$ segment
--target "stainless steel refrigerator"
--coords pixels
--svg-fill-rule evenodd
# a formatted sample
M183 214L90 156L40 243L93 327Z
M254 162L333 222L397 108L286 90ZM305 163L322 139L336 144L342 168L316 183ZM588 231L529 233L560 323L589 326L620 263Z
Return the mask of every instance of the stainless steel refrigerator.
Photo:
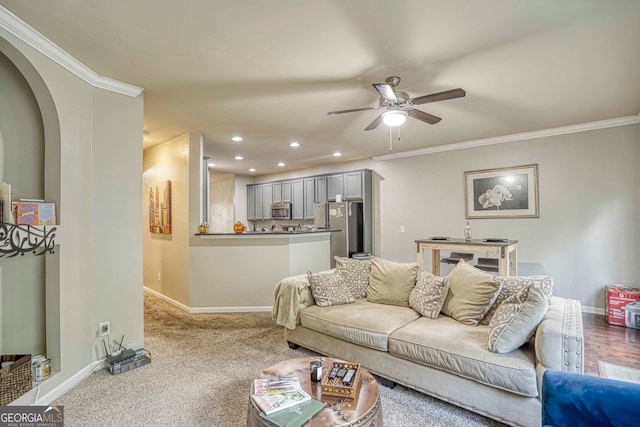
M331 267L334 268L335 264L334 256L351 257L354 253L365 252L365 246L364 244L365 238L363 202L331 202L327 204L327 217L329 229L338 231L332 231L330 241L331 252L330 257Z

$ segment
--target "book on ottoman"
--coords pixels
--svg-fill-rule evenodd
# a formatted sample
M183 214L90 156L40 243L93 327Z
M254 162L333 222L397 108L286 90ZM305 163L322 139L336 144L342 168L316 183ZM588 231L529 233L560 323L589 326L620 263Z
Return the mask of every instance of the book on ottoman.
M261 413L261 416L280 427L300 427L307 423L308 421L325 407L325 403L314 399L312 399L288 408L268 415Z
M306 401L310 400L311 396L302 390L292 390L276 393L270 393L259 395L253 395L252 398L258 407L267 415L277 412Z

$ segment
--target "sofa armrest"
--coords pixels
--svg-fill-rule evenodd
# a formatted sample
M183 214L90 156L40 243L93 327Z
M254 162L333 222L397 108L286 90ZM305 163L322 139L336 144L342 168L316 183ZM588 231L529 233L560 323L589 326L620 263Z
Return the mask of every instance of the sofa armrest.
M299 317L300 311L307 307L315 304L306 273L299 275L288 277L277 283L274 290L275 296L274 304L272 308L272 318L276 323L289 329L295 329L300 322Z
M536 331L535 339L536 369L540 386L544 372L550 370L582 374L584 370L584 341L581 306L578 300L564 298L553 296L550 301L548 310Z
M640 404L640 384L619 381L585 375L566 373L549 370L544 375L542 385L542 425L552 427L603 426L630 427L638 426L637 408Z

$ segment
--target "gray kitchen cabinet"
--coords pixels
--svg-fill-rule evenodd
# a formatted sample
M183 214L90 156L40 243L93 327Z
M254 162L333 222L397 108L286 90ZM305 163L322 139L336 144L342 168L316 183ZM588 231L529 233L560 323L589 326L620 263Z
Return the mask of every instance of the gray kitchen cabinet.
M304 196L303 194L304 202L303 215L305 220L314 218L315 189L315 178L305 178L304 181Z
M304 180L302 179L291 180L292 198L292 219L296 219L300 220L304 219Z
M327 187L328 185L327 198L328 201L336 201L336 195L339 194L344 195L344 174L338 174L336 175L329 175L327 178L328 180Z
M254 218L258 220L263 219L263 211L262 206L263 206L262 202L263 196L263 187L260 183L260 185L255 185L255 199L254 204L255 208L255 213Z
M292 185L291 181L282 181L282 202L285 203L292 203Z
M327 177L325 176L315 177L315 202L320 203L327 203Z
M272 198L272 202L275 203L281 203L282 201L282 182L274 182L273 185Z
M363 171L358 171L356 172L350 172L344 174L344 200L363 200Z
M272 190L273 184L271 183L267 183L262 185L262 204L261 202L262 210L262 219L271 219L271 206L273 202L273 188Z
M250 220L255 220L255 185L248 185L247 188L247 219Z

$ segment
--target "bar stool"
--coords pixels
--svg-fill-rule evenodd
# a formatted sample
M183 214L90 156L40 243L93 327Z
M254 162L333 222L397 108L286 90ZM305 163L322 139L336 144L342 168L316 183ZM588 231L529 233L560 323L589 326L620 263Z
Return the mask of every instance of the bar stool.
M462 259L466 261L464 262L468 262L470 261L474 258L474 254L472 253L456 252L451 252L451 254L447 257L441 259L441 263L442 262L449 264L458 264L458 262Z
M367 260L371 258L371 253L365 252L355 252L357 253L353 253L351 257L354 259L363 260Z
M498 263L498 259L496 258L487 258L479 257L477 263L475 267L481 270L491 272L498 272L499 270Z

